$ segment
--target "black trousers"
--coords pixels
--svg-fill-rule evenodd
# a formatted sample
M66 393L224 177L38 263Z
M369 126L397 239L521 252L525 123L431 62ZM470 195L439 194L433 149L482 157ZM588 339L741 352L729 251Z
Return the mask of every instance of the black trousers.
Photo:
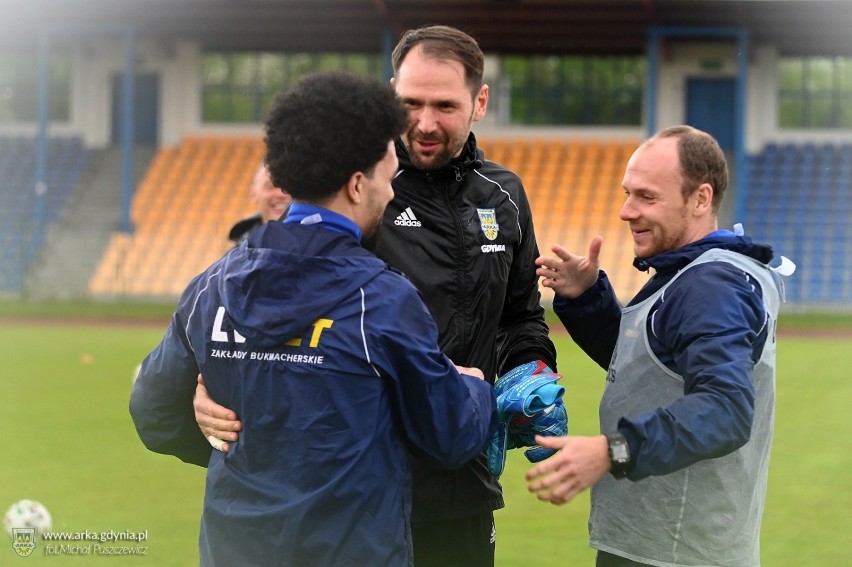
M495 556L495 528L493 512L485 513L459 518L411 522L415 567L493 567Z
M604 552L598 550L596 560L596 567L650 567L646 564L637 562L618 556Z

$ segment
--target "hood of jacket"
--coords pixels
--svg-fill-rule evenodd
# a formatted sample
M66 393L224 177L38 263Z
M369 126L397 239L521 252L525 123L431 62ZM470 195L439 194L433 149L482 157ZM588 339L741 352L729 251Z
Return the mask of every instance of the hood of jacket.
M351 299L352 294L387 269L386 264L364 249L353 236L329 230L320 224L307 225L270 222L257 229L245 243L229 252L221 261L222 277L218 279L218 294L237 331L258 346L278 345L302 334L317 320L332 312L339 303Z
M407 149L400 138L396 138L395 145L396 151L399 162L399 170L412 170L417 171L426 178L428 182L448 183L459 181L470 171L483 167L484 153L477 146L474 134L471 131L459 157L452 158L449 163L436 170L419 170L412 162Z
M773 250L770 245L754 243L750 237L727 231L717 231L706 237L672 251L666 252L647 258L635 258L633 264L639 271L647 271L652 268L659 273L677 272L709 249L723 249L733 251L752 258L766 264L770 262L774 256Z

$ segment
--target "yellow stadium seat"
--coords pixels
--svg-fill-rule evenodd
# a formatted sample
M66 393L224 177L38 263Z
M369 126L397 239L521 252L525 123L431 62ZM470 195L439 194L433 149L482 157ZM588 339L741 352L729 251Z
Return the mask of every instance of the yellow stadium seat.
M489 158L518 173L524 183L531 204L539 247L543 253L549 253L551 245L558 243L577 253L586 253L591 236L602 234L605 239L602 259L620 298L629 299L647 279L647 274L642 274L632 267L632 241L624 223L618 216L622 203L621 180L627 160L639 144L638 140L594 140L512 139L495 138L480 140ZM543 291L543 297L552 297L552 293Z
M132 235L115 233L89 282L90 292L95 295L148 296L177 296L189 280L226 252L232 244L227 239L227 232L233 222L254 212L247 194L253 174L263 157L264 145L261 137L189 136L176 148L159 148L131 203L131 216L136 229Z
M96 295L177 296L193 276L227 251L231 245L226 236L231 223L254 212L247 193L253 174L264 155L263 137L189 136L176 148L159 148L132 201L131 216L136 226L134 235L116 233L89 282L90 291ZM620 186L625 164L639 142L635 140L528 139L501 137L484 137L479 141L488 158L516 172L525 185L533 212L540 250L548 254L551 245L558 243L580 253L587 251L589 239L595 234L604 234L606 241L602 259L620 297L628 298L648 279L632 267L632 241L618 213L623 201Z

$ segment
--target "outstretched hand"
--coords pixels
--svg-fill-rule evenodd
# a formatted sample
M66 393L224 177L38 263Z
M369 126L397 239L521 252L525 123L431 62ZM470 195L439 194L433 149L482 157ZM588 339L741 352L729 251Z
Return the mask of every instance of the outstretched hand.
M551 249L557 257L540 256L535 262L538 267L535 274L543 279L541 284L554 290L557 295L572 299L577 297L594 285L597 280L599 271L599 257L603 239L599 236L594 236L590 242L588 256L576 256L561 246L555 244Z
M555 455L531 468L525 475L529 491L537 495L538 499L560 505L568 502L576 496L599 481L611 468L608 452L606 437L602 435L589 437L587 436L535 437L536 442L543 447L557 450Z
M193 401L196 421L203 434L214 448L220 451L226 452L230 449L228 442L234 442L238 440L238 433L241 429L241 423L234 412L214 402L209 396L203 382L203 376L198 374L198 383Z

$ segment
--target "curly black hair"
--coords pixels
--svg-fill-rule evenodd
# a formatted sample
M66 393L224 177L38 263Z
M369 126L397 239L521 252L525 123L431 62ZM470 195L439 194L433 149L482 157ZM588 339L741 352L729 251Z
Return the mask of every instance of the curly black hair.
M344 72L335 71L309 75L288 91L279 94L272 103L265 125L266 163L275 186L284 188L295 200L320 204L336 193L354 173L360 171L372 176L375 165L387 154L388 142L402 134L407 122L406 112L390 85L375 79Z

